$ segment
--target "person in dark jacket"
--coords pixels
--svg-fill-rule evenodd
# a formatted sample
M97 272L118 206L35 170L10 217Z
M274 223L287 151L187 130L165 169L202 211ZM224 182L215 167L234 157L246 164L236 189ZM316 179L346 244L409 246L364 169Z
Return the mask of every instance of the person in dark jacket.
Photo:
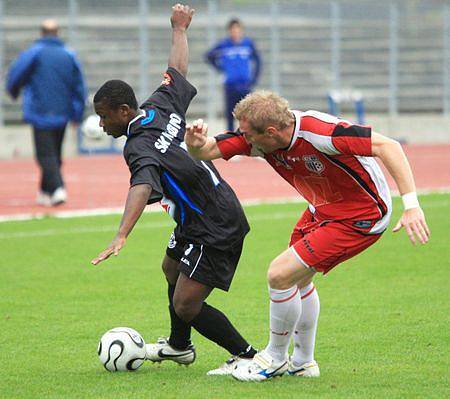
M41 176L40 189L37 199L38 205L53 206L66 202L67 194L61 173L62 157L62 145L66 127L70 121L76 125L81 122L84 110L86 94L85 84L81 67L73 51L69 50L58 36L58 25L56 20L44 20L41 26L41 38L35 41L32 46L22 52L12 64L9 70L7 80L7 90L15 100L24 88L23 103L23 115L26 122L32 125L36 157L42 172Z
M241 22L237 19L231 19L228 24L228 28L229 36L221 40L219 43L206 53L206 60L210 64L224 75L225 111L225 115L227 119L227 127L230 131L234 130L234 120L232 112L236 104L244 97L251 92L252 88L256 85L261 69L261 63L259 54L252 39L244 35Z

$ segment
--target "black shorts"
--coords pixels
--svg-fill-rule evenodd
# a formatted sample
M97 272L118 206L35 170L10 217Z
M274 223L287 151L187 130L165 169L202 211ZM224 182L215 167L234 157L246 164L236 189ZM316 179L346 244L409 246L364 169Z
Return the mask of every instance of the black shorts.
M228 291L241 255L243 246L243 239L237 242L227 250L220 250L202 245L194 244L178 239L174 233L171 234L166 252L167 256L180 262L178 269L188 277L207 286L219 288L225 291Z

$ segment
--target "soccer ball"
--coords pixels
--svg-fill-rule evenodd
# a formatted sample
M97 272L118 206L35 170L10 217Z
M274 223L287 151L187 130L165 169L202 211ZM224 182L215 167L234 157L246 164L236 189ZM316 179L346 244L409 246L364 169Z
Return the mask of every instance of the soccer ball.
M98 353L100 361L108 371L133 371L138 369L143 364L146 355L145 344L144 340L140 334L133 329L125 327L117 327L106 332L101 338L98 347Z
M97 140L101 139L105 135L102 128L99 126L100 118L98 115L89 115L84 121L81 128L84 135L88 138L92 139Z

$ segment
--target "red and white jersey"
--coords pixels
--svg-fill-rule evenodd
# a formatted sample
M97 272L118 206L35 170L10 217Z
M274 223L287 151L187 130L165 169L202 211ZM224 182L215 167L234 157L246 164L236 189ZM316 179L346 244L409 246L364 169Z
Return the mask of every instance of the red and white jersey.
M309 206L316 219L321 222L336 220L351 223L354 228L366 233L377 234L382 232L387 228L391 212L391 198L386 180L378 164L372 156L371 143L371 127L359 126L331 115L315 111L292 111L295 117L295 127L289 147L266 154L249 144L240 132L228 132L216 136L216 141L224 159L229 159L235 155L261 156L309 202Z

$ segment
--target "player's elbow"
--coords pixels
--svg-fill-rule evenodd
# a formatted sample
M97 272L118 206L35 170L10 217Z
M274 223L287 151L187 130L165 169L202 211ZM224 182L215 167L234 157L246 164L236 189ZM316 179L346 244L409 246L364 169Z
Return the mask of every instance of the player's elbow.
M381 148L381 152L382 156L389 156L389 155L393 156L397 156L403 153L403 150L401 144L397 140L389 138L387 138L387 140L383 145Z
M375 140L373 143L372 151L373 155L382 159L386 156L394 154L398 154L403 152L401 145L397 140L378 134L377 135Z

